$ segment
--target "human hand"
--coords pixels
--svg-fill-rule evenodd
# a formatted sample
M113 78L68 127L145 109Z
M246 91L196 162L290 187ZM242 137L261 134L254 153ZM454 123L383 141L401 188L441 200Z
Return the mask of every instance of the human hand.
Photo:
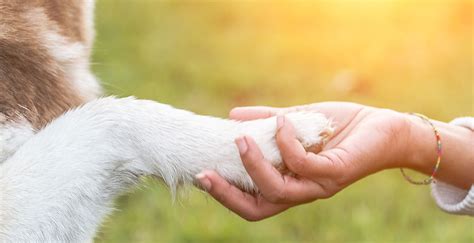
M406 156L407 147L410 130L405 115L394 111L370 107L351 103L337 102L328 102L290 108L250 107L233 109L230 113L230 119L248 120L268 117L278 115L278 130L275 137L285 165L295 176L283 175L264 159L257 145L251 137L245 136L236 140L243 164L259 189L259 195L252 195L242 191L227 182L214 171L204 171L197 177L202 185L215 199L234 212L244 218L251 221L260 220L282 212L290 207L323 198L328 198L354 182L368 175L387 168L403 166L410 168L410 164L402 164L408 160ZM283 117L286 112L309 110L322 113L332 120L335 127L334 135L322 149L319 153L306 152L296 138L292 124Z

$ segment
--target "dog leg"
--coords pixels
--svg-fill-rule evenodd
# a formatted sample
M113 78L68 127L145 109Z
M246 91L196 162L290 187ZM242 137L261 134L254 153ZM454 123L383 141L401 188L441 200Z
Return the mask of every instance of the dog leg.
M253 137L260 146L265 157L277 165L282 161L274 139L276 124L275 118L240 122L198 115L154 102L145 100L104 98L90 102L79 108L68 112L51 123L31 138L0 166L0 241L86 241L92 239L103 217L109 212L115 197L137 182L141 175L152 175L160 177L173 189L181 184L192 183L196 174L205 169L215 169L228 180L246 190L253 190L254 186L242 165L234 140L238 136L246 134ZM308 146L322 142L321 134L330 131L329 121L319 113L296 113L286 115L294 124L299 138L304 145Z

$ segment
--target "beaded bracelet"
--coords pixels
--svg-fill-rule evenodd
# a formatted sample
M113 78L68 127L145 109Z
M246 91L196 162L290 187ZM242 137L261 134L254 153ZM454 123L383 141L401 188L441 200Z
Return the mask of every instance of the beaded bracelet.
M409 177L401 167L400 170L405 179L409 182L416 185L427 185L433 182L434 182L434 177L436 174L439 168L441 160L442 151L442 147L441 138L439 132L432 122L429 119L429 118L424 115L417 113L407 113L413 115L414 115L420 118L431 126L435 134L435 136L437 144L436 148L437 156L437 160L434 168L432 173L430 177L421 181L416 181Z

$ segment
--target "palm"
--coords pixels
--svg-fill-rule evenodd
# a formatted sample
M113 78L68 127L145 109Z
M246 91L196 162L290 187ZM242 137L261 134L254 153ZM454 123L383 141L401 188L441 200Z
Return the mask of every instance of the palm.
M400 131L398 124L398 113L386 110L379 110L351 104L341 103L337 112L326 114L329 117L334 117L337 126L335 134L318 156L325 156L335 163L334 165L340 169L343 186L351 183L367 175L381 170L388 167L397 159L396 154L393 148L399 148L399 144L394 144L397 140L393 139ZM338 120L339 114L343 114L342 118ZM354 115L348 116L349 112ZM359 109L354 108L359 107Z

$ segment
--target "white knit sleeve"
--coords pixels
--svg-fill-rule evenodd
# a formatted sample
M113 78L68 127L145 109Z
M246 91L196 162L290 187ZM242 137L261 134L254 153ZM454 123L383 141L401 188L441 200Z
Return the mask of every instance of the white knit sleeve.
M433 197L440 208L448 213L474 216L474 183L469 190L464 190L440 181L435 181L437 182L431 184L432 194ZM458 118L452 121L451 124L465 127L474 131L474 117L461 117L463 118Z

